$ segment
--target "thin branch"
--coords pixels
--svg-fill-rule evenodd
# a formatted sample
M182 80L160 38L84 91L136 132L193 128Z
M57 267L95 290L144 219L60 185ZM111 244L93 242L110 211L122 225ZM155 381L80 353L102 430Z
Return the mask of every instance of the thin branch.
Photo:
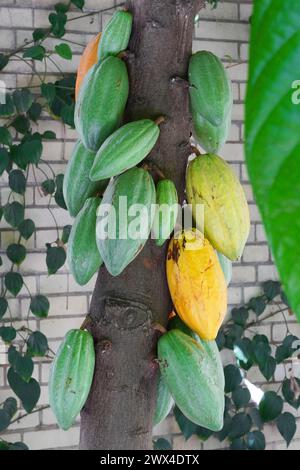
M33 414L46 409L50 408L50 406L48 405L44 405L37 408L31 412L29 413L25 413L16 418L10 422L10 425L21 420L29 415Z

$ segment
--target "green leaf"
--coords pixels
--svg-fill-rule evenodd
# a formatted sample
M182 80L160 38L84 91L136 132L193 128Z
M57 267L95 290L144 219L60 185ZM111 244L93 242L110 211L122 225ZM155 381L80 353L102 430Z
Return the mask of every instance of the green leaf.
M85 2L85 0L71 0L72 5L73 4L78 8L82 10Z
M242 377L241 372L238 367L237 367L232 364L230 364L224 367L225 385L225 392L227 393L231 392L236 389L237 389L240 384L242 380Z
M220 351L225 347L226 341L225 335L222 329L220 329L217 336L216 340L215 340L217 344L219 351Z
M46 261L47 266L49 275L54 274L63 266L66 260L66 253L64 248L62 247L56 247L48 246L47 248Z
M175 406L174 411L174 415L177 423L181 431L185 438L185 440L188 440L192 435L196 433L197 429L197 425L189 420L189 419L185 417L185 416L177 406Z
M3 70L5 68L9 61L9 56L7 55L3 55L5 54L0 53L0 70Z
M10 344L8 351L8 361L11 366L14 366L15 362L17 358L20 354L17 350L15 346L11 345Z
M23 156L24 156L26 163L32 163L37 165L39 162L42 154L43 148L42 141L36 138L31 138L33 139L27 140L21 144L21 151Z
M198 426L195 435L196 433L197 437L203 441L206 441L211 436L215 433L214 432L208 429L204 428L200 426Z
M35 230L35 226L34 222L30 219L24 219L18 227L19 232L22 237L26 240L27 240L31 237Z
M12 96L8 94L5 94L5 102L0 104L0 117L9 117L15 114L16 112L16 110L13 101Z
M53 35L60 38L61 37L65 34L65 23L66 25L67 18L66 14L61 12L56 13L58 14L52 13L50 13L48 18L52 26L52 31Z
M30 413L34 408L39 399L40 395L40 387L38 383L35 379L31 378L29 382L25 382L11 367L8 371L7 376L8 382L13 391L18 397L21 401L24 408L27 413Z
M234 438L230 445L230 450L241 451L247 450L246 444L245 444L244 440L240 438L236 438L235 440Z
M47 352L49 348L48 346L48 342L46 336L42 333L38 331L34 331L29 337L27 341L27 354L31 356L44 356Z
M34 41L36 42L41 40L45 38L48 33L48 30L46 29L38 28L34 30L32 34L33 38Z
M226 338L226 347L229 349L233 349L234 347L235 342L239 339L240 339L243 334L244 330L240 325L234 324L233 323L227 330L225 338Z
M69 7L69 5L68 4L58 3L56 5L55 3L55 8L56 12L60 12L65 13L68 11Z
M250 300L248 305L249 309L253 310L256 314L257 316L261 315L264 311L266 307L266 303L264 297L260 296L250 299Z
M34 367L34 364L30 356L22 356L20 353L16 358L14 364L14 369L17 374L26 382L30 382L29 381L32 375Z
M36 317L43 318L47 317L49 312L50 305L48 300L45 296L41 295L37 295L34 297L32 297L30 304L30 309L31 311Z
M41 185L42 190L45 196L46 195L52 194L54 193L56 188L55 181L52 179L48 179L44 181L43 181Z
M288 335L284 340L282 344L277 348L275 356L276 361L278 364L289 358L293 356L295 352L299 350L300 344L299 338L293 335Z
M22 134L26 134L30 129L30 122L28 118L23 115L18 115L14 120L11 125L15 128L16 131Z
M269 421L273 421L275 419L281 414L283 406L283 402L282 398L272 391L267 391L264 395L259 405L259 411L262 418L265 422Z
M13 228L17 228L20 223L24 220L24 206L15 200L14 202L7 204L4 208L4 217L7 223L13 227Z
M249 415L250 415L254 425L256 427L260 430L263 429L263 422L261 418L261 416L258 409L256 408L251 408L249 411Z
M12 142L12 138L10 133L8 129L5 127L0 127L0 143L5 144L3 145L11 146Z
M265 294L268 299L268 300L272 300L277 296L279 295L281 291L281 287L280 283L281 282L269 280L271 281L264 282L263 285L263 289Z
M250 416L244 413L239 413L234 416L233 417L231 423L231 428L229 434L229 439L233 440L234 439L242 437L250 431L252 425L252 421Z
M72 226L71 225L67 225L63 227L63 229L61 241L65 244L69 243L68 242L68 241Z
M228 436L229 433L231 429L231 425L232 419L231 417L227 415L224 419L224 424L222 430L215 434L220 442L224 441Z
M16 272L9 272L5 274L5 286L10 293L14 296L17 296L23 286L23 280L22 275Z
M269 344L270 343L255 341L255 337L253 341L254 343L253 350L253 354L256 362L259 366L260 365L264 363L271 352L271 348Z
M5 297L0 297L0 320L2 319L6 312L8 308L8 303Z
M42 139L47 140L52 140L56 139L56 135L55 132L48 130L47 130L43 133L42 138Z
M69 45L65 43L61 43L61 44L55 46L55 51L56 51L58 55L67 60L72 60L72 51Z
M11 420L10 417L7 412L2 409L0 409L0 432L3 432L9 425Z
M37 45L27 48L23 54L23 58L30 58L36 60L42 61L44 58L46 54L46 50L43 46L39 45Z
M4 326L0 327L0 337L1 337L3 341L8 343L12 341L16 338L16 332L15 328L11 327L12 326L6 327L7 326Z
M246 370L249 370L250 366L251 368L253 364L253 350L252 341L248 338L241 338L243 339L239 339L234 343L233 350L235 355L238 361L239 366Z
M260 450L260 451L264 450L266 445L265 438L264 434L262 432L258 431L252 431L254 432L249 432L249 433L246 437L246 445L249 450Z
M251 395L248 389L247 388L239 387L233 391L232 394L232 399L234 403L237 408L241 408L247 405L249 402L251 398Z
M0 148L0 176L1 176L7 167L9 163L9 155L8 151L4 148Z
M35 102L31 105L31 106L27 113L29 117L35 124L41 115L42 111L42 107L39 103Z
M9 450L9 443L5 441L0 441L0 451L3 450Z
M27 112L33 103L34 99L34 97L28 88L24 88L20 89L15 89L12 95L14 103L18 113L23 113Z
M249 313L247 308L243 307L239 308L233 308L231 312L232 318L234 322L238 325L242 326L246 326L245 325L248 319Z
M260 364L259 367L260 370L263 376L269 381L273 376L275 372L276 368L276 361L272 356L268 356L265 361L265 362Z
M290 413L289 412L285 412L278 417L277 422L277 427L280 433L285 440L288 447L293 438L295 434L297 429L295 417Z
M296 105L293 86L295 79L300 76L300 33L299 29L300 13L298 2L262 2L256 1L251 21L252 27L250 50L249 78L246 105L246 156L249 173L256 201L260 209L266 232L285 291L299 320L300 318L300 293L299 289L300 265L295 262L300 256L298 221L300 217L300 137L299 133L300 123L299 106Z
M72 104L68 105L64 105L61 110L61 117L64 123L69 125L71 128L75 128L74 119L75 106L73 102Z
M21 244L12 244L10 245L9 245L6 251L8 257L11 262L15 264L20 265L24 260L26 256L26 248Z
M17 402L15 398L13 397L8 397L5 401L3 405L3 409L9 416L11 420L16 413L17 411Z
M27 445L25 443L17 441L18 442L10 443L9 445L9 449L7 449L11 451L18 450L29 450Z
M15 169L17 170L12 170L9 174L9 185L10 189L16 193L20 194L24 194L26 189L26 179L24 174L21 170Z
M163 438L159 438L153 442L153 449L157 451L164 450L172 450L172 447L169 441Z
M43 83L41 86L41 93L44 98L46 98L47 102L50 104L51 104L55 97L56 93L56 89L54 84L52 83Z
M64 199L63 192L63 183L64 175L62 174L58 174L56 177L55 182L56 186L56 190L54 198L56 202L59 206L60 207L66 210L67 210L67 207Z
M300 379L296 378L293 378L293 382L291 379L286 379L283 381L282 388L282 394L284 398L293 408L298 409L300 405L300 398L299 394L300 388ZM297 389L297 399L294 391L295 389Z

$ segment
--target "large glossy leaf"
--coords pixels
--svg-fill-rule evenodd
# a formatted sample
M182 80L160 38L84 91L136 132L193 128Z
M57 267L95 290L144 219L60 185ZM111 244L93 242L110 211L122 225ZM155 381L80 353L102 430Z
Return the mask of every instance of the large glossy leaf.
M246 106L246 153L248 169L256 200L264 222L269 242L287 295L293 309L300 321L300 291L299 287L300 275L300 245L299 241L300 221L300 107L293 102L293 84L300 76L300 29L300 2L282 2L282 0L255 0L251 23L250 70Z

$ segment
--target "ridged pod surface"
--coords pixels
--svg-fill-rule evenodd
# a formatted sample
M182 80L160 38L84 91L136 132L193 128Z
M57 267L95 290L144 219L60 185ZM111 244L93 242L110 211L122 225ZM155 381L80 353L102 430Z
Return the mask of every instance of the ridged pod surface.
M222 253L217 252L218 258L222 269L224 274L227 285L228 286L231 281L232 277L232 263L228 258L221 254Z
M76 217L68 240L67 253L68 264L71 272L76 282L80 285L85 285L91 278L99 268L102 263L102 260L97 247L96 240L96 226L97 212L100 202L100 197L93 197L88 199L87 199L83 207Z
M149 119L145 119L128 123L120 128L107 138L101 146L97 153L90 175L91 180L95 181L116 176L131 168L141 162L150 152L154 146L159 136L159 127L155 122Z
M99 60L103 60L109 56L116 55L123 51L127 49L131 33L132 25L132 15L130 12L122 10L124 11L116 11L113 15L111 19L107 24L103 32L102 38L98 50L98 54Z
M75 421L77 416L84 405L90 389L93 377L95 361L95 355L93 339L89 332L75 329L68 332L60 346L52 365L49 381L49 400L50 406L56 417L60 427L65 430L69 429Z
M165 381L160 372L159 375L157 385L157 392L156 405L153 424L156 425L163 421L169 414L171 410L174 405L174 401Z
M97 63L98 59L98 50L99 42L101 38L101 32L94 36L87 45L83 52L82 56L81 56L77 71L76 83L75 88L75 97L77 98L82 82L87 73L93 65Z
M129 90L128 75L125 63L120 59L116 57L109 57L102 62L97 62L88 72L84 80L79 92L75 107L74 120L76 129L82 142L86 148L92 151L97 151L108 136L117 129L120 124L127 100Z
M93 196L105 189L106 181L96 182L92 182L89 177L89 173L94 161L95 153L88 151L80 141L77 141L67 165L63 183L63 194L69 212L72 217L76 217L76 216L82 208L87 198Z
M231 114L225 121L225 122L218 126L212 125L209 121L204 118L192 108L191 110L192 114L193 122L193 126L194 130L193 135L195 139L198 143L206 152L211 153L215 153L219 151L222 146L227 140L231 122Z
M171 240L168 249L166 265L167 275L167 279L172 300L175 308L178 314L186 325L188 326L204 340L212 340L216 338L219 329L225 316L227 308L227 288L225 279L215 251L207 239L197 230L186 230Z
M192 108L213 125L218 126L222 125L227 119L232 107L232 92L230 80L222 63L215 55L207 51L199 51L192 55L189 62L189 70L190 96Z
M188 201L192 206L193 215L196 219L196 208L198 204L204 205L204 233L216 250L223 254L232 261L239 259L242 253L249 234L250 226L250 219L248 206L244 191L238 179L228 164L219 156L212 154L206 154L195 158L188 166L186 182L187 194ZM201 231L203 227L198 226Z
M220 373L220 364L219 359L215 360L207 351L204 346L180 330L174 329L163 335L158 342L158 357L160 364L161 373L177 405L182 412L188 419L197 424L213 431L219 431L223 426L224 402L224 375Z
M176 188L173 182L167 179L163 179L158 182L156 188L156 203L158 206L154 218L152 230L155 237L157 246L162 246L169 237L171 233L174 229L176 223L178 212L178 197Z
M99 214L97 222L97 243L99 251L107 269L112 276L118 276L139 253L143 248L148 238L153 220L153 216L151 208L156 199L154 182L150 174L145 169L134 167L111 181L105 191L99 210ZM138 207L136 212L129 214L130 209L134 204L139 204L143 206L141 218L137 222L137 218L140 214ZM107 231L107 227L116 228L116 232L109 236L104 236ZM122 205L127 203L127 209Z

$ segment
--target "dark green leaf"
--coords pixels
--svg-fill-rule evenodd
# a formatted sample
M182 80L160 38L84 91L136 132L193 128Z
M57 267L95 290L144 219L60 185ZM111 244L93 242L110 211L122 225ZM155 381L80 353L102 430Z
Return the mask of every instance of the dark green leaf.
M60 12L56 14L54 13L50 13L48 18L52 26L52 32L54 36L58 37L62 37L65 33L65 26L67 18L66 14L61 12Z
M2 319L6 312L8 307L8 303L5 297L0 297L0 319Z
M14 340L16 336L16 329L10 326L6 327L7 326L3 326L1 327L0 328L0 337L1 337L3 341L8 343Z
M55 247L49 246L47 249L46 262L48 270L48 275L54 274L63 266L66 260L66 253L64 248L62 247Z
M0 176L1 176L7 167L9 163L9 156L8 151L4 148L0 148Z
M14 296L17 296L23 286L23 280L22 275L16 272L9 272L5 274L5 286L10 293Z
M282 344L277 348L275 357L278 364L291 357L292 357L295 352L299 350L300 344L300 339L293 335L288 335L284 340Z
M45 140L51 140L56 139L56 135L55 132L48 130L47 130L43 133L42 138Z
M153 449L157 451L164 450L172 450L172 447L169 441L163 438L158 438L160 439L155 440L153 444Z
M273 421L275 419L281 414L283 406L283 402L282 398L272 391L267 391L264 395L259 405L259 411L262 418L265 422L269 421Z
M65 43L61 43L61 44L55 46L55 51L56 51L58 55L67 60L71 60L72 58L72 51L69 45Z
M5 145L10 146L12 143L12 139L11 135L9 131L6 127L0 127L0 143L4 144Z
M256 348L256 346L260 343L264 343L269 346L269 353L271 353L271 347L269 345L269 340L267 336L266 335L256 334L253 338L253 343L254 343L253 347Z
M231 392L236 389L237 389L240 384L242 380L242 377L241 372L238 367L237 367L232 364L230 364L224 367L225 383L225 392L227 393Z
M9 56L7 55L3 55L5 54L0 53L0 70L3 70L5 68L9 61Z
M27 162L23 154L22 153L22 146L21 144L19 145L12 145L10 149L10 157L12 162L13 162L19 167L24 170L25 170L27 166Z
M63 183L64 175L62 174L58 174L55 179L56 189L55 195L54 197L57 204L62 208L66 210L67 210L67 207L64 199L63 192Z
M184 436L187 441L192 435L196 433L197 429L197 425L189 420L180 410L177 406L175 406L174 411L175 418L180 430Z
M233 323L227 330L225 338L226 338L226 347L229 349L233 349L234 345L236 342L243 334L244 329L240 325L234 324Z
M23 155L27 163L31 163L38 164L42 155L43 147L41 140L34 138L32 140L28 140L22 143L21 148L22 155Z
M252 421L250 416L244 413L239 413L234 416L233 417L231 423L231 428L229 434L229 439L233 440L234 439L241 437L248 433L250 430L252 425Z
M251 395L248 389L247 388L239 387L237 389L232 392L232 399L234 403L237 408L241 408L247 405L249 402L251 398Z
M242 308L233 308L231 312L233 321L238 325L243 326L245 326L246 323L249 315L248 310L244 307L240 307Z
M266 307L266 303L264 297L260 296L262 297L257 297L250 299L248 306L249 306L249 309L253 310L256 314L257 316L261 315L264 311Z
M197 437L203 441L205 441L211 436L215 433L214 432L208 429L204 428L200 426L197 426L197 429L195 435L196 433Z
M285 412L278 417L277 422L277 427L280 433L285 440L288 447L293 438L295 434L297 429L295 417L290 413L289 412Z
M246 445L249 450L260 450L260 451L264 450L266 445L265 438L264 434L262 432L258 431L252 431L254 432L249 432L249 433L246 437Z
M45 38L45 37L48 33L48 30L46 29L38 28L34 30L32 34L33 38L34 41L36 42Z
M72 226L71 225L67 225L63 227L62 237L61 239L64 244L67 244L68 242L68 241Z
M217 336L216 341L217 345L220 352L225 346L226 342L225 335L222 329L220 329Z
M286 379L283 381L282 388L282 393L284 398L290 405L296 409L298 409L300 405L300 379L296 378L291 379ZM297 392L297 399L294 391L296 390Z
M26 134L30 129L30 122L28 118L23 115L18 115L14 120L11 125L15 128L16 131L22 134Z
M10 245L9 245L6 252L8 257L12 263L19 265L23 262L26 256L26 249L23 245L19 244L12 244Z
M31 356L44 356L47 352L49 348L48 347L48 343L47 339L45 335L38 331L34 331L29 337L27 341L27 353Z
M6 399L3 405L3 409L9 416L11 420L16 413L17 411L17 402L15 398L14 397L10 397Z
M255 345L253 348L253 352L255 360L258 365L262 365L266 360L271 352L271 348L269 344L270 343L260 342L255 342L254 340Z
M17 350L15 346L11 345L10 346L8 350L8 361L10 365L14 366L15 362L17 358L20 354Z
M7 204L4 208L4 217L7 223L13 227L13 228L17 228L19 224L23 221L24 217L24 206L15 200L14 202Z
M26 382L30 382L29 381L32 375L34 367L34 364L31 358L31 357L26 356L18 355L14 363L14 369L17 374Z
M263 285L263 289L265 294L268 299L269 300L273 300L276 296L280 294L281 290L281 286L280 283L281 282L269 280L271 281L264 282Z
M230 450L234 450L241 451L247 450L246 444L245 444L244 440L240 438L236 438L235 440L234 438L230 445Z
M7 376L8 382L13 391L18 397L21 401L24 408L27 413L30 413L33 409L38 401L40 396L40 387L38 383L35 379L31 378L29 382L25 382L11 367L8 371Z
M73 128L75 127L74 120L74 116L75 106L73 103L70 105L66 105L62 107L61 112L61 117L64 123L69 125L72 129Z
M231 429L231 425L232 419L229 415L224 418L224 424L222 430L220 431L216 434L219 441L221 442L225 440L228 436L229 433Z
M12 170L9 174L9 185L10 189L16 193L20 194L24 194L26 189L26 179L24 174L21 170L15 169L17 170Z
M30 219L24 219L18 227L20 234L23 238L27 240L31 237L35 230L35 226L34 222Z
M30 309L33 314L37 317L42 318L47 317L49 311L50 305L48 300L45 296L41 295L37 295L34 297L32 297L30 304Z
M18 113L23 113L27 112L33 103L34 99L33 95L32 94L29 89L25 88L21 88L23 89L15 89L12 95L14 103Z
M9 444L9 449L10 451L19 450L29 450L27 445L22 442L16 442Z
M62 12L62 13L66 13L68 11L69 7L69 5L67 4L62 3L59 3L55 4L55 9L57 13Z
M246 370L250 370L249 369L253 364L253 349L251 340L248 338L244 338L240 339L235 342L233 347L234 353L238 361L239 366Z
M8 413L2 409L0 409L0 432L2 432L9 426L10 422L10 417Z
M9 443L4 441L0 441L0 451L3 450L9 450Z
M275 359L271 356L268 356L265 361L264 363L259 364L259 367L260 371L265 378L269 381L273 376L275 372L276 368L276 363Z
M31 120L36 123L40 116L42 111L42 107L39 103L35 102L31 105L31 106L27 113Z
M16 110L13 101L12 96L8 94L5 94L5 103L1 102L0 107L0 117L9 117L15 114L16 112Z
M46 54L46 51L44 47L40 45L37 45L27 48L23 54L23 58L29 58L42 61L44 58Z
M52 179L48 179L43 182L42 181L41 187L44 194L45 195L53 194L54 193L56 188L55 181Z
M46 98L47 102L50 104L51 104L55 97L56 93L55 85L52 83L43 83L41 86L41 92L43 97Z
M77 7L82 10L83 6L84 6L85 0L71 0L71 3L75 5Z

